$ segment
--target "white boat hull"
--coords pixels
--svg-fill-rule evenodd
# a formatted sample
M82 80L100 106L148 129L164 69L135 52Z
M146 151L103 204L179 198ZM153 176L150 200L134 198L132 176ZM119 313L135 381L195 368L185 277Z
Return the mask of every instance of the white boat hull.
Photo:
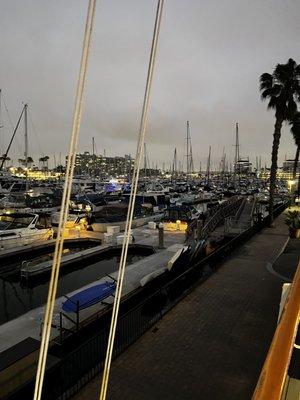
M35 243L42 242L53 238L53 231L50 227L49 229L29 229L24 232L15 232L10 235L0 237L0 251L28 245Z

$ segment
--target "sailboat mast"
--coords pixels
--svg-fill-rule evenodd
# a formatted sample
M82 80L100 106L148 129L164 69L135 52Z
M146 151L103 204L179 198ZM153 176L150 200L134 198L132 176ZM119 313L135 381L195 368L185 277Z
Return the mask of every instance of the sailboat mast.
M25 159L25 166L27 170L28 164L28 104L25 104L24 109L24 121L25 145L25 149L24 153Z
M92 145L93 161L93 176L95 182L95 139L93 135L92 140Z
M1 129L3 128L2 117L2 89L0 89L0 146L2 143L2 138L3 140L2 133Z
M187 176L189 173L190 166L189 159L189 149L190 151L189 146L189 121L187 121L186 128L187 132L186 143L186 156L187 172Z
M172 173L173 175L177 175L177 148L175 147L173 159L172 169Z
M25 149L24 153L25 159L25 168L26 186L26 193L28 189L28 104L25 104L24 115L25 140Z
M18 120L17 124L14 130L13 135L12 135L9 143L5 153L2 158L2 161L0 167L0 172L3 168L4 164L6 160L10 149L14 138L18 128L24 112L25 108L25 105L22 109L21 113Z
M209 153L207 163L207 184L209 187L210 181L210 173L211 157L211 146L209 146Z
M237 172L239 175L239 167L238 163L240 158L239 151L239 126L237 122L236 124L236 132L235 149L235 158L234 173L235 179Z
M92 137L92 154L94 158L95 152L95 139L96 138Z

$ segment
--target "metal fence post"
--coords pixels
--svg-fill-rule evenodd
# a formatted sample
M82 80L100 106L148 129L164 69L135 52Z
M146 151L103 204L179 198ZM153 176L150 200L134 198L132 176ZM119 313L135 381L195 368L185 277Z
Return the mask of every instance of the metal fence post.
M202 235L203 221L199 219L197 221L197 240L200 241L202 239Z
M158 228L159 234L159 243L158 248L160 249L164 249L164 232L163 225L164 224L160 223Z

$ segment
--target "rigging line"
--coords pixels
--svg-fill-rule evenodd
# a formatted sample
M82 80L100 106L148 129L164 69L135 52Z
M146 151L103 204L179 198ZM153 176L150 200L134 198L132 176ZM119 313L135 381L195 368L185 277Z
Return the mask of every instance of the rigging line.
M2 94L2 101L4 105L5 110L7 114L11 129L12 129L12 131L14 130L14 126L12 120L7 106L4 99L3 92Z
M59 270L63 247L63 232L67 219L74 169L77 143L82 114L83 100L87 70L88 60L91 38L94 22L96 4L96 0L89 0L84 37L79 76L77 85L76 96L71 138L66 171L64 188L58 230L53 261L47 301L44 321L42 333L41 345L38 363L34 394L34 400L40 400L41 398L48 349L54 308L56 296Z
M4 98L3 91L2 94L2 101L4 105L4 108L7 114L8 119L12 133L14 130L14 124L13 124L11 116ZM17 136L15 141L17 145L19 153L20 154L22 153L22 149L20 144L19 141L18 137Z
M16 126L14 130L13 134L11 138L5 153L3 156L3 158L0 167L0 172L3 169L4 163L7 157L12 144L17 131L21 120L25 109L25 107L23 107L20 115Z
M105 400L106 398L113 348L120 302L121 297L129 242L134 210L135 200L137 190L139 174L143 152L143 148L148 116L150 95L151 91L158 41L159 34L164 0L158 0L153 36L150 55L147 77L146 85L143 102L142 113L140 123L139 134L136 153L136 157L132 180L132 185L127 215L124 238L122 249L117 281L109 335L101 388L100 395L100 400Z

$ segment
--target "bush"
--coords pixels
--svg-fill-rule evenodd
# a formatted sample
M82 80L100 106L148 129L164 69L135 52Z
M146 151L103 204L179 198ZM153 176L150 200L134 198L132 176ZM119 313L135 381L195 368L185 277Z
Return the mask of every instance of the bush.
M291 228L298 229L300 229L300 212L298 211L288 211L287 216L285 221L287 225Z

